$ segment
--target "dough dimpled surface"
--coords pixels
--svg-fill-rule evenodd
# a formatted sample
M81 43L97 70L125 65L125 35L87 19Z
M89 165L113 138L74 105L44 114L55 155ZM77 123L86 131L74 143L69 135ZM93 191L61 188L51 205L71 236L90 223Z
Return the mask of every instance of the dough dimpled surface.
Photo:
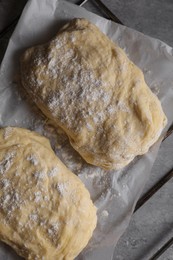
M62 127L67 134L72 145L81 155L87 162L108 169L120 169L129 163L136 156L146 153L151 145L158 139L167 121L158 98L154 95L146 84L141 70L129 60L124 51L115 44L94 25L85 19L74 19L62 28L52 40L45 44L27 49L21 59L21 77L23 86L35 102L45 115L53 120L56 125Z
M51 148L48 140L34 132L24 129L8 127L0 130L0 239L14 248L18 254L22 256L26 259L35 260L35 259L42 260L73 260L87 244L92 235L94 229L96 225L96 210L90 198L89 193L79 178L66 168L64 164L58 159Z

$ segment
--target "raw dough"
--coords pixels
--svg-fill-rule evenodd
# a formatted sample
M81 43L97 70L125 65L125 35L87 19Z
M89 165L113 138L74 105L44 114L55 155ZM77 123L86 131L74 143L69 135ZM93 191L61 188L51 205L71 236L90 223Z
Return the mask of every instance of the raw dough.
M158 139L167 121L158 99L151 91L145 83L142 71L129 60L123 50L116 45L95 26L85 19L74 19L60 30L56 37L49 42L40 46L36 46L26 50L21 60L21 77L23 86L35 102L45 115L53 120L56 125L62 127L69 137L71 144L81 155L87 162L108 169L120 169L129 163L136 156L146 153L151 145Z
M96 225L96 210L90 198L89 193L79 178L69 171L61 161L56 156L51 148L48 140L34 132L24 129L8 127L0 130L0 239L14 248L19 254L27 259L34 260L69 260L74 259L87 244L91 236Z

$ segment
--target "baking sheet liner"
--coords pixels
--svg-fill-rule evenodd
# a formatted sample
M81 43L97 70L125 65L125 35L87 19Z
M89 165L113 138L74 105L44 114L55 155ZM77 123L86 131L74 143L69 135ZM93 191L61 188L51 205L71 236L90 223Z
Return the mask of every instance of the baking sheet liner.
M29 0L11 38L0 69L0 126L17 126L29 128L45 135L50 139L53 149L60 158L74 173L78 175L90 192L91 197L98 209L98 223L92 238L87 247L80 255L77 259L87 259L92 260L111 259L112 254L114 247L128 225L136 203L142 192L144 186L150 176L152 166L155 160L161 142L161 138L145 155L138 157L127 167L119 171L112 171L106 172L102 169L87 164L74 150L70 145L68 139L61 129L55 130L49 121L45 119L23 92L19 83L19 61L21 53L28 47L46 42L54 36L61 26L74 17L85 18L96 24L99 28L122 48L123 48L130 59L143 70L147 84L158 96L168 119L168 124L164 131L165 132L173 121L173 49L159 40L144 35L134 30L107 20L84 9L68 2L58 0ZM0 259L4 260L15 259L20 259L17 255L2 244L0 247Z

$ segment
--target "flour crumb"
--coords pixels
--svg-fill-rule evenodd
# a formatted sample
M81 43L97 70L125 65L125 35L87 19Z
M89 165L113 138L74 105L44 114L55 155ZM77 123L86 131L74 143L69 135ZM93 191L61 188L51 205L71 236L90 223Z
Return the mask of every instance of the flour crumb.
M160 91L160 89L157 83L156 83L152 85L151 88L151 89L154 94L158 96Z
M35 171L34 176L38 182L39 181L45 179L46 175L47 174L43 171L38 172L40 171L36 172Z
M37 203L41 201L42 199L42 195L41 191L38 191L34 193L35 199L33 200Z
M37 222L38 220L38 215L35 213L33 213L29 215L29 219L32 221Z
M4 130L4 138L5 140L9 138L11 135L13 131L13 128L11 127L6 127Z
M63 196L66 192L67 194L68 189L67 191L68 187L68 184L69 186L68 182L63 182L65 183L58 183L56 184L56 188L61 196Z
M7 179L2 179L1 181L2 187L5 191L8 187L10 187L11 184L9 180Z
M108 211L107 210L103 210L101 213L101 217L107 218L109 215Z
M28 162L29 160L31 163L32 164L35 166L38 165L38 161L37 157L33 154L30 155L26 158Z
M57 175L58 171L58 167L56 167L52 168L48 173L48 176L53 177L55 177Z
M4 174L5 173L9 170L13 163L13 159L15 155L15 152L13 151L11 152L10 152L5 155L5 158L1 161L0 162L0 174Z

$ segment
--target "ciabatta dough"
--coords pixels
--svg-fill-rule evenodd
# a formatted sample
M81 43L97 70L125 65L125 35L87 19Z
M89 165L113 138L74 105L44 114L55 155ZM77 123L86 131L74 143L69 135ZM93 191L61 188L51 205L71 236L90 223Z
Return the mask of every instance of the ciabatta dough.
M23 86L35 102L45 115L53 120L56 125L62 127L69 137L71 144L81 155L87 162L108 169L118 169L128 164L136 156L146 153L151 145L155 143L166 123L166 118L164 114L160 103L158 99L151 91L145 83L142 71L129 60L123 50L116 45L95 26L85 19L74 19L59 31L55 38L45 44L31 48L25 51L21 61L21 74Z
M10 127L0 130L0 239L11 246L22 256L30 260L73 260L87 244L91 236L96 225L96 210L90 198L89 193L78 177L68 170L65 166L56 156L51 148L48 140L34 132L24 129Z

